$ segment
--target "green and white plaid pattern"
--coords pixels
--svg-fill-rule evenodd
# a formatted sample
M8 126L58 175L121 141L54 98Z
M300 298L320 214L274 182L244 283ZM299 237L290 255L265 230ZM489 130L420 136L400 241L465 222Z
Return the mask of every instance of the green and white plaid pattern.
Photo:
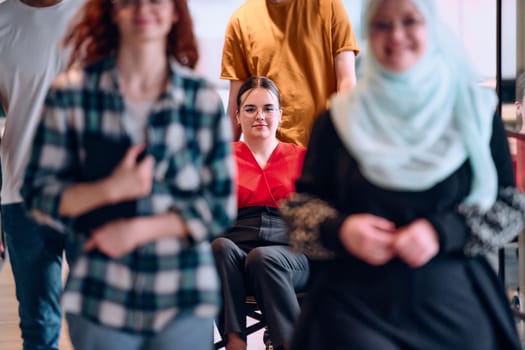
M219 287L209 241L227 230L236 216L236 205L230 123L224 112L220 98L212 86L189 70L175 63L171 63L171 84L152 108L147 127L148 153L155 158L154 182L152 193L138 202L140 215L149 215L174 210L185 220L190 230L190 239L167 238L147 244L119 259L111 259L97 252L87 253L81 251L83 235L70 232L71 222L58 214L58 205L64 188L78 180L78 170L85 159L84 136L88 133L116 139L128 137L121 121L124 111L123 99L118 89L115 61L111 58L91 65L81 70L72 70L58 77L48 93L42 118L35 135L33 148L26 172L22 193L26 205L35 218L69 234L73 243L73 256L77 256L71 270L63 298L64 311L80 314L103 325L135 333L152 334L158 331L177 314L182 313L210 316L218 311Z

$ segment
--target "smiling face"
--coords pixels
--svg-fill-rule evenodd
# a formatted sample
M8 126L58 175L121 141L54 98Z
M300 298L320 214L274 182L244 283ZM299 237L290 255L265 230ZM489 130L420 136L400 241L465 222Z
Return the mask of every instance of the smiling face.
M143 42L154 41L158 40L163 41L167 41L167 36L172 26L178 20L174 8L174 4L172 0L138 0L134 1L126 0L114 0L114 19L119 29L121 39L123 44L138 44Z
M237 119L241 127L243 135L247 141L257 139L267 139L271 140L275 139L276 131L281 119L282 113L277 97L271 91L261 87L257 87L246 91L240 98L241 102L237 115Z
M427 47L427 38L428 34L425 20L415 4L408 0L384 0L378 7L370 22L369 27L370 33L369 38L371 50L379 63L386 69L395 72L403 72L414 66L422 57Z

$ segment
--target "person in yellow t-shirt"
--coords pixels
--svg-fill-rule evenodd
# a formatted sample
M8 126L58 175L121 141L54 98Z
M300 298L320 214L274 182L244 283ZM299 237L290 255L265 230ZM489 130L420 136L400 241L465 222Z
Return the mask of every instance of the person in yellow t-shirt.
M251 76L265 76L275 81L282 91L283 113L282 121L277 133L277 138L281 141L306 146L308 142L314 121L318 114L326 108L327 100L334 92L352 89L356 82L355 71L355 56L360 52L347 14L341 0L247 0L231 17L227 26L223 49L220 79L230 80L229 104L228 109L232 123L235 141L239 139L241 132L235 117L235 99L240 86Z

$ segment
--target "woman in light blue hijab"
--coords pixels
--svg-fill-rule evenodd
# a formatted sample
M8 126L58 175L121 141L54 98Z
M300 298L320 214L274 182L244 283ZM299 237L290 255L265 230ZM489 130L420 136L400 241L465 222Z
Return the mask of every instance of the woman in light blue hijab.
M499 117L494 117L497 100L493 90L480 87L478 79L459 42L440 22L433 0L370 0L365 7L364 20L368 45L363 77L352 92L334 97L328 110L315 124L301 176L296 185L297 194L283 204L282 212L289 225L292 245L319 262L319 270L291 344L291 350L320 349L442 350L447 349L475 350L521 349L511 312L503 289L495 273L482 254L490 244L511 237L506 234L487 241L479 232L492 237L491 230L474 230L466 211L492 215L504 189L514 189L513 171L505 131ZM521 217L507 226L517 233L524 223Z

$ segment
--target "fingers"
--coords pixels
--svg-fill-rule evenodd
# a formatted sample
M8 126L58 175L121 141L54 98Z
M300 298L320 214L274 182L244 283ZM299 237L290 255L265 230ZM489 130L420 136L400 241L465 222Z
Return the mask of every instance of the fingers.
M108 249L107 244L104 243L104 238L101 236L100 240L94 232L89 240L84 243L83 248L86 252L96 249L97 249L102 253L112 258L114 258L118 257L118 253L117 255L112 249Z
M393 249L393 245L395 241L395 236L393 232L394 224L388 220L367 214L350 215L344 222L340 232L340 238L343 245L349 252L364 261L372 265L380 265L384 264L394 257Z
M105 224L92 231L89 239L84 243L83 247L84 251L90 251L96 249L101 253L113 258L119 258L135 249L140 243L141 237L133 227L137 227L136 222L132 219L119 219Z
M99 228L91 232L89 239L83 244L83 248L85 251L89 251L98 248L100 244L99 243L99 236L104 232L100 230L102 230L105 225L100 228Z
M389 231L377 230L370 230L368 234L368 240L369 240L371 244L390 247L391 248L395 242L396 238L394 234L393 233Z
M153 156L149 155L148 155L136 164L141 169L153 169L154 165L154 160Z
M123 163L128 166L131 167L135 166L137 163L137 158L138 160L140 154L144 151L146 146L143 144L137 144L128 148L125 155L123 159Z
M413 237L409 234L405 233L399 235L394 245L394 249L401 260L402 260L408 265L412 267L419 267L422 262L423 258L425 254L414 242Z
M395 251L393 247L395 242L395 239L393 234L387 231L371 231L368 235L366 242L364 242L363 249L364 256L366 257L366 261L372 265L382 265L386 263L392 259L395 255Z
M416 268L424 265L439 252L439 239L433 226L426 219L419 219L396 231L394 222L369 214L350 215L341 228L340 235L341 243L351 254L372 265L383 265L393 258L398 257L411 267Z
M425 264L437 254L439 250L439 240L436 232L432 225L426 220L422 219L415 221L409 225L400 229L396 235L396 240L394 245L394 249L399 257L401 259L410 266L415 268L423 266Z
M430 260L430 256L431 255L426 252L421 251L417 252L412 253L414 254L409 254L405 256L400 256L401 259L409 266L413 268L418 268L424 265Z
M153 179L155 161L153 156L147 155L142 159L141 155L145 149L145 145L141 144L130 146L121 161L109 177L108 180L116 201L120 201L139 198L149 194L151 190Z
M370 243L382 245L384 247L391 248L394 242L395 225L392 221L376 216L372 215L368 215L364 217L363 226L363 231L367 232L368 238L370 238Z
M371 265L376 266L380 266L385 264L389 261L395 256L393 250L391 249L376 249L374 250L364 254L362 258L366 262Z
M136 172L138 182L137 183L137 194L140 196L144 196L150 194L153 183L153 179L154 159L151 155L148 155L137 165Z
M396 228L396 227L395 223L391 221L384 218L371 215L369 219L371 224L378 230L390 232L394 232Z
M150 183L153 177L154 157L150 155L146 155L142 157L145 146L141 144L135 145L129 148L125 156L123 161L128 169L134 169L134 171L139 178L142 178L142 182Z
M92 237L86 241L83 246L84 251L90 251L94 249L97 245L96 240Z

